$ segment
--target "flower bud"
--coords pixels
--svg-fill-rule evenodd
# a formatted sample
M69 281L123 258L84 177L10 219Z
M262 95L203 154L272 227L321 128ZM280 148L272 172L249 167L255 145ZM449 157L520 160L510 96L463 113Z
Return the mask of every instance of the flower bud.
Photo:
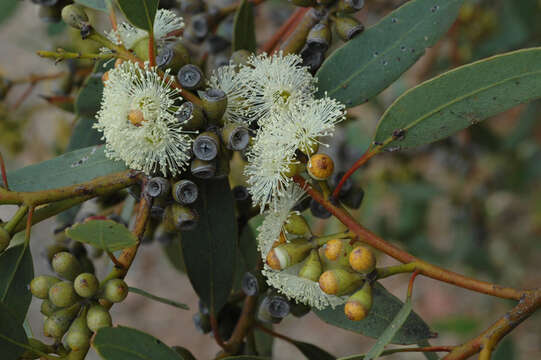
M233 52L230 58L233 63L233 64L240 65L246 65L248 64L248 60L251 55L251 53L247 50L242 49Z
M320 181L324 180L331 176L333 172L334 168L334 163L331 157L325 154L316 154L311 156L306 167L309 175L314 179Z
M77 315L80 309L81 304L77 303L63 309L61 309L55 312L46 319L44 323L44 335L47 337L51 337L60 340L68 329L73 320Z
M52 285L49 290L48 295L49 299L53 305L60 308L67 307L77 302L79 298L74 290L73 283L69 281L65 281L61 282L58 282Z
M267 288L266 282L264 277L259 272L255 273L251 272L246 272L243 276L241 283L241 287L244 293L248 296L253 296L259 294Z
M308 257L302 267L298 273L299 277L311 280L312 281L317 282L322 272L322 266L319 255L317 250L312 249Z
M195 314L194 315L192 319L197 330L203 334L207 334L208 333L212 330L210 322L210 318L208 314L204 314L200 312L199 312Z
M208 119L214 124L223 125L224 121L223 119L223 115L226 109L227 103L227 97L224 91L214 88L212 88L205 91L201 91L198 93L202 101L204 111Z
M173 198L175 201L182 205L186 205L194 203L198 197L198 188L196 184L192 181L186 179L182 179L174 184L172 192Z
M344 13L352 13L356 12L360 10L364 7L364 0L339 0L337 8L338 11Z
M46 275L42 275L34 278L30 284L30 290L33 295L34 296L40 299L48 299L49 290L51 286L61 281L61 280L55 277Z
M306 45L314 50L318 51L323 53L327 51L331 42L331 31L329 27L327 22L320 22L313 26L307 36L306 41Z
M375 269L376 263L376 259L372 251L368 247L364 246L356 246L351 252L349 256L349 263L352 269L358 272L365 273L369 273Z
M48 316L53 315L51 314L58 310L59 310L59 308L55 306L47 299L43 300L40 307L40 311L43 315Z
M0 227L0 253L5 250L8 246L10 242L11 238L11 235L2 227Z
M222 128L221 136L224 143L228 149L236 151L240 151L246 148L250 141L250 135L248 130L246 127L233 123L229 123Z
M218 154L220 146L220 141L218 136L214 132L208 131L200 134L196 138L193 143L193 152L196 157L201 160L208 161L215 159Z
M182 129L189 131L198 130L204 128L206 125L206 120L202 108L196 105L191 102L184 102L176 116L179 122L183 124Z
M200 68L193 64L188 64L181 67L177 74L177 78L180 85L184 88L190 90L201 88L205 84L205 79L203 73Z
M88 273L82 273L75 278L74 283L74 289L77 295L83 298L90 298L94 296L98 292L99 286L99 282L95 275Z
M91 331L96 332L103 327L110 327L112 324L112 320L110 315L107 309L100 305L95 304L91 306L88 310L86 318L88 327Z
M372 304L372 288L369 282L367 280L361 289L356 292L350 297L345 305L344 310L345 315L352 321L359 321L365 318L369 312L371 308Z
M362 188L354 186L351 190L347 195L340 199L343 203L343 204L352 209L359 209L362 203L364 196L364 191Z
M84 360L88 352L89 348L88 346L87 348L83 348L79 350L74 350L70 351L64 359L67 360Z
M51 265L54 271L60 276L68 280L73 280L76 276L82 272L81 265L74 255L65 251L56 253L53 257Z
M195 158L191 163L190 170L193 176L198 178L205 179L213 178L216 173L216 165L215 161L210 161L212 162L205 161Z
M75 319L69 328L65 338L65 344L73 351L78 351L86 349L90 346L90 342L91 332L87 325L86 318L86 312L84 310L83 314Z
M285 234L282 230L279 235L277 240L275 240L272 246L272 248L274 248L280 245L287 243L287 239Z
M325 256L328 260L333 261L339 261L344 258L343 265L348 265L348 256L352 249L352 247L349 242L349 240L339 239L332 239L327 242L323 247Z
M63 21L68 25L74 28L81 30L90 26L88 17L83 7L78 5L72 4L66 6L62 8L61 14Z
M103 297L109 301L115 303L121 302L127 297L128 293L128 287L126 283L121 279L112 279L107 281L104 287L103 292Z
M268 265L275 270L281 270L298 263L305 259L310 251L313 247L313 244L304 239L298 241L282 244L272 249L268 254L266 260Z
M290 212L290 213L284 226L284 228L288 233L301 236L311 232L309 226L304 217L300 215L296 212Z
M270 315L274 318L284 319L290 312L290 306L288 301L285 296L276 294L277 295L271 295L267 297L268 301L267 304Z
M343 41L347 41L351 39L358 34L364 30L364 26L355 18L348 16L343 17L338 17L335 22L336 30L338 34Z
M195 209L188 208L177 203L174 203L167 208L165 215L166 221L170 223L163 225L168 229L172 228L177 231L186 231L193 230L197 225L198 220L199 216Z
M358 288L365 278L359 274L343 269L336 268L336 269L327 270L320 276L319 280L319 284L322 291L328 294L332 295L341 296L350 293L357 288Z
M330 218L332 214L321 204L315 200L314 199L310 199L310 209L313 216L317 218L324 219Z
M171 188L170 184L168 180L162 177L152 177L148 182L145 188L146 192L150 197L155 198L164 198L168 197L171 193L170 192Z

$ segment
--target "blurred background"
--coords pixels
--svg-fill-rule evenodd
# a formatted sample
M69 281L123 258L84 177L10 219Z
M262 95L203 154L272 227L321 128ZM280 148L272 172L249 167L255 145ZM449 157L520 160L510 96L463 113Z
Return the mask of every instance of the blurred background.
M355 182L365 190L365 200L356 215L361 222L384 238L399 244L416 256L461 273L516 288L541 287L541 105L540 101L515 108L439 142L410 151L379 155L355 175ZM36 50L72 49L79 51L97 51L97 45L76 39L70 29L55 21L55 13L30 1L0 0L0 149L10 170L49 159L66 151L76 118L70 109L71 96L91 69L91 63L83 61L55 63L37 56ZM466 0L458 20L443 40L430 49L412 69L375 99L350 111L348 120L340 127L329 148L340 170L346 170L367 148L381 114L403 91L448 69L495 54L524 47L539 46L541 42L541 0ZM139 328L159 338L167 344L187 347L199 359L212 359L219 349L212 337L197 332L192 319L198 308L198 300L186 276L172 266L162 250L163 243L155 241L142 248L127 278L127 284L188 304L191 310L183 311L131 294L122 305L113 307L113 323ZM414 289L414 310L440 335L430 343L437 346L458 344L476 335L513 306L510 302L471 292L424 278L419 278ZM327 325L311 313L300 319L290 316L274 327L275 331L299 340L316 344L336 356L361 353L370 348L374 340ZM495 359L541 359L541 316L540 312L530 318L501 343ZM285 1L269 0L256 8L257 40L262 45L295 9ZM36 274L51 273L44 253L53 240L54 221L50 219L33 228L31 244ZM368 0L357 17L368 27L405 1ZM302 356L292 345L277 339L272 347L273 359L296 359ZM407 274L382 281L387 289L400 298L404 298L407 286ZM29 324L36 337L41 337L42 316L35 298L29 314ZM340 230L338 222L311 219L314 232L321 234ZM107 273L108 260L104 257L93 262L99 275ZM78 218L95 211L97 204L89 203L78 213ZM13 207L1 206L0 218L5 220L14 212ZM48 80L33 83L25 80L32 75L46 75ZM102 29L108 29L107 20L96 13L96 20ZM388 358L423 359L423 355L407 354ZM5 97L5 79L16 82ZM393 264L387 257L379 256L380 265ZM227 39L228 30L225 25L219 34ZM174 1L162 1L163 6L174 6ZM225 0L215 2L220 5L232 3ZM93 353L87 358L98 359Z

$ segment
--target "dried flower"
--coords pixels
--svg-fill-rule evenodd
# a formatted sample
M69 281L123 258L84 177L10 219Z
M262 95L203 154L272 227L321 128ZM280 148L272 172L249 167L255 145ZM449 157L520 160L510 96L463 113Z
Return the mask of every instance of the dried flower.
M190 157L191 139L182 129L184 123L175 118L180 109L174 103L179 97L179 91L171 87L172 78L166 75L161 79L156 71L145 63L145 67L141 68L133 62L125 61L116 68L109 70L109 75L104 88L100 111L98 111L96 128L101 131L106 142L106 152L109 158L123 160L129 168L141 170L148 174L160 172L164 175L177 174L187 166Z

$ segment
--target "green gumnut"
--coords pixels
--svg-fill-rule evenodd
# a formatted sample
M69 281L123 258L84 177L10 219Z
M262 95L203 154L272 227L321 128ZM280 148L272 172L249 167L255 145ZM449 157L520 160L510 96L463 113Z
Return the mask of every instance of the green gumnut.
M90 298L94 296L97 292L99 288L99 282L97 278L93 274L89 273L82 273L77 276L74 281L74 289L77 294L78 295L84 298Z
M89 308L87 315L87 325L90 330L96 333L100 328L105 327L110 327L112 324L112 320L110 315L107 309L100 305L94 305Z
M57 311L47 318L44 323L44 336L51 337L57 339L61 339L78 313L80 308L80 304L76 303L71 306Z
M66 281L55 283L49 290L49 299L53 305L61 308L70 306L79 300L79 298L75 292L72 282Z
M91 332L87 325L86 316L86 312L74 320L69 329L66 335L65 340L65 344L73 351L79 351L87 349L90 345Z
M52 267L55 272L60 276L68 280L73 281L77 275L81 273L82 271L81 265L74 255L68 252L63 251L55 254L52 260Z
M284 226L285 229L288 233L296 235L304 235L310 232L309 226L304 218L300 215L295 212L291 212Z
M0 252L1 252L7 248L9 244L11 239L11 235L2 227L0 227Z
M85 348L87 349L75 350L73 350L69 352L69 353L65 359L68 360L84 360L89 349L89 347Z
M50 287L57 283L61 281L61 280L55 277L46 275L42 275L34 278L30 284L30 290L32 294L36 297L40 299L47 299Z
M149 58L149 39L150 38L146 37L137 42L132 48L136 55L139 57L143 60L148 60Z
M45 301L44 299L41 305L40 311L43 315L48 316L52 315L55 312L59 310L59 308L54 305L47 299Z
M64 251L68 251L68 247L64 244L60 242L57 241L57 242L51 245L47 246L45 253L46 256L50 264L51 263L53 259L56 254Z
M103 294L104 298L111 302L116 303L123 301L126 297L128 293L128 287L126 283L121 279L110 279L105 285Z

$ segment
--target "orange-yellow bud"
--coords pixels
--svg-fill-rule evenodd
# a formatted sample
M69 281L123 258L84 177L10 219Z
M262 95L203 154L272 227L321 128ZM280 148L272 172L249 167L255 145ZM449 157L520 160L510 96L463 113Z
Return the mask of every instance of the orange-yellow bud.
M269 266L276 270L280 270L303 261L307 256L309 252L313 247L313 244L303 239L293 242L282 244L272 249L268 254L266 259Z
M299 277L305 278L317 282L322 272L322 266L317 250L313 249L310 253L308 257L302 267L298 273Z
M362 288L355 293L350 297L345 305L344 310L345 315L352 321L359 321L365 318L369 312L371 308L372 304L372 289L371 285L366 281Z
M326 271L320 276L319 281L319 285L322 291L328 294L340 296L351 292L359 286L363 282L363 277L356 273L351 272L343 269L336 268L331 270Z
M349 256L349 264L355 271L363 273L369 273L375 268L376 264L376 259L373 252L367 247L363 246L359 246L354 248L351 252Z
M308 162L307 166L307 170L309 174L313 179L318 180L324 180L331 176L333 172L334 168L334 163L330 156L323 154L316 154L311 156Z
M337 260L340 255L342 252L343 248L343 244L342 240L338 239L333 239L329 241L328 241L324 249L325 256L330 260L333 261Z

